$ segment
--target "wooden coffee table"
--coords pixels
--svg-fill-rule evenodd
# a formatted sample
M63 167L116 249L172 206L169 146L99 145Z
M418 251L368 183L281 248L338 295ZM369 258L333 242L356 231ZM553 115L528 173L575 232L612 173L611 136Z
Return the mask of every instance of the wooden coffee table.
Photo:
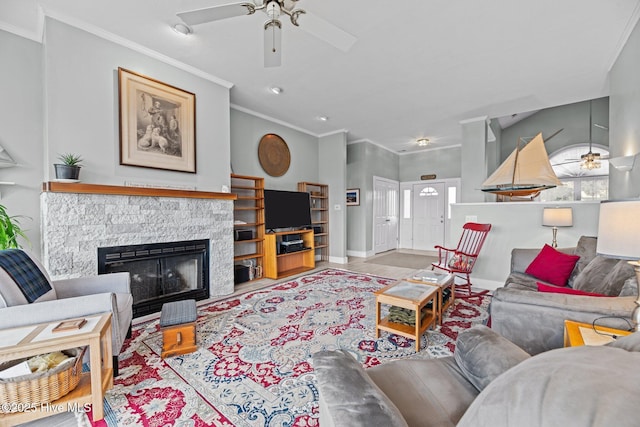
M0 330L0 363L71 348L88 346L90 355L90 372L83 373L76 388L66 395L48 405L29 406L24 402L15 402L15 405L26 406L24 412L0 413L0 426L11 426L62 412L73 410L83 410L86 404L92 404L93 421L101 420L104 416L103 401L104 393L113 386L112 344L111 331L111 313L85 317L87 322L81 329L67 332L51 332L52 328L59 324L59 321L10 329Z
M441 326L444 312L452 305L455 298L455 282L453 274L443 273L438 273L431 270L419 270L410 278L405 280L414 283L419 283L438 287L437 307L436 314L438 324ZM443 293L448 287L451 293L449 298L445 303L443 300Z
M376 298L376 338L380 337L380 331L382 330L400 335L415 340L416 348L417 353L420 349L420 337L428 328L436 323L437 317L437 300L439 287L435 286L401 280L375 292ZM388 317L381 319L381 308L382 304L409 309L414 311L415 315L415 325L391 322ZM431 308L426 307L431 301Z

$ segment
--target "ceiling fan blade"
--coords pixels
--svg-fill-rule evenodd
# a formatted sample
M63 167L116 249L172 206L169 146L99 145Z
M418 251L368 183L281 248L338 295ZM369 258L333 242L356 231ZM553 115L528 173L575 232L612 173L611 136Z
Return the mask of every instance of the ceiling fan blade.
M196 25L248 14L247 8L243 6L243 3L231 3L233 4L228 4L189 11L177 13L177 16L181 18L187 25Z
M264 67L277 67L281 65L281 27L278 25L273 24L269 25L265 25L264 36Z
M298 18L300 28L320 39L330 44L344 52L347 52L357 40L354 36L339 28L327 21L311 13L307 12Z

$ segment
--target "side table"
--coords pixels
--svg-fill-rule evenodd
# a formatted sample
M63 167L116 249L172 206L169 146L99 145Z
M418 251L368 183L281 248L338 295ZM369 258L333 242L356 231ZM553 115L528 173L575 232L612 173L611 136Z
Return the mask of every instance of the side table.
M570 347L588 345L603 345L613 341L617 337L629 335L634 332L601 326L594 326L589 323L585 323L568 320L565 320L564 333L564 347Z
M381 330L397 334L415 340L416 348L417 353L420 349L420 337L426 330L436 322L437 318L436 312L438 291L439 287L435 286L413 283L402 280L375 292L376 298L376 338L378 338ZM411 325L393 322L387 318L381 319L381 308L382 304L409 309L415 311L415 325ZM431 302L431 309L426 307L429 302Z
M0 426L10 426L72 410L83 410L87 404L92 404L93 421L104 419L103 397L105 392L113 386L113 370L111 330L111 313L85 317L87 322L81 329L62 332L51 332L60 321L10 329L0 330L0 363L65 349L88 346L90 354L90 372L83 373L76 388L66 395L48 405L30 406L22 412L0 414ZM15 402L16 406L25 402Z

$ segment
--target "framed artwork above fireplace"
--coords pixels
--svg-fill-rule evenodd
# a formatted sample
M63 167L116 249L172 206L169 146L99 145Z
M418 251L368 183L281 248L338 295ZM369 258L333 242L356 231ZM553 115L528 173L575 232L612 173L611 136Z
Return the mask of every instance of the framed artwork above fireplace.
M118 67L120 123L120 165L127 165L192 173L196 173L195 120L195 94L125 69Z

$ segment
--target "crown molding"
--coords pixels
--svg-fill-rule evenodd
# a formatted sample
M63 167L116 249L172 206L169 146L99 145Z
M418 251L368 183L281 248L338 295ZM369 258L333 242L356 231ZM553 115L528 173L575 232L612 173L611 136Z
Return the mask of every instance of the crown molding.
M26 30L22 28L16 26L0 20L0 30L2 30L20 37L28 39L41 44L42 42L43 30L43 25L38 24L36 32Z
M455 145L451 145L436 147L427 148L420 150L416 150L399 153L398 154L402 156L415 154L432 151L450 149L457 148L461 148L462 144L457 144Z
M607 65L607 70L610 72L615 64L620 54L627 42L631 34L638 23L640 16L640 3L638 3L635 8L631 14L622 34L617 44L615 49L610 57L605 64Z
M398 155L401 154L389 148L368 139L358 139L360 140L350 141L352 142L347 142L347 145L361 143L365 142L378 147L387 151L394 154Z
M222 86L230 90L234 84L170 57L151 49L119 36L80 20L68 16L48 8L43 11L43 15L63 23L82 30L101 38L130 49L160 61L194 75Z
M259 118L273 122L280 125L288 127L292 129L309 135L318 138L322 136L308 130L284 121L249 109L232 103L230 106L231 108Z
M321 138L331 136L337 134L348 133L348 129L337 129L339 130L332 131L318 135L318 138Z
M477 122L484 121L488 123L489 119L488 116L478 116L480 117L476 117L463 120L459 121L459 124L463 125Z

